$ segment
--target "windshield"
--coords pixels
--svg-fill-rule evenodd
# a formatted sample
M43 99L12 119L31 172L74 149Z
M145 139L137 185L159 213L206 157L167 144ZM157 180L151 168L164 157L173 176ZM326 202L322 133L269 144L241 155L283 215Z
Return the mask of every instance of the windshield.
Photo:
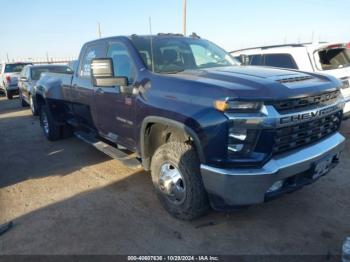
M46 67L42 66L44 67L36 67L32 68L31 73L31 79L34 80L39 80L42 73L46 73L48 72L55 73L68 74L72 74L72 70L67 66L54 66Z
M207 40L195 39L180 37L153 37L152 41L153 51L151 53L151 37L133 37L131 39L148 69L152 71L152 55L154 62L154 71L158 73L177 73L186 70L230 66L240 64L232 56L222 49Z
M319 57L322 70L328 70L337 69L349 66L350 64L350 49L344 48L335 48L333 49L326 49L318 52Z
M19 64L7 64L5 67L5 71L3 72L8 73L16 73L21 72L23 68L27 65L29 64L21 63L17 63Z

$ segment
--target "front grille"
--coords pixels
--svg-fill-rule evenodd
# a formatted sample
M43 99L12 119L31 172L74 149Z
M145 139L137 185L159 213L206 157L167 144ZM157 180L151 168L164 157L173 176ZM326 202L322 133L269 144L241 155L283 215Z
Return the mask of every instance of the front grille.
M293 149L300 147L319 140L338 131L340 127L342 115L341 111L316 120L307 122L292 126L288 127L280 128L276 130L275 143L273 149L273 153L277 154Z
M321 107L329 105L336 102L340 95L340 91L339 90L319 95L295 99L286 100L282 101L274 102L272 104L276 109L277 111L281 112L296 109L304 108L308 107L315 106Z

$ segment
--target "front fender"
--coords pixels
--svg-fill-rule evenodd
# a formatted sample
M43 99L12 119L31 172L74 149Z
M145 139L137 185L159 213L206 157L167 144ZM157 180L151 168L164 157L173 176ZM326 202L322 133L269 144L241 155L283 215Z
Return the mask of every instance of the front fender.
M144 159L147 163L146 154L147 142L145 141L146 131L147 126L151 123L154 124L160 124L168 126L182 131L192 138L194 142L201 163L205 163L205 155L202 146L202 144L196 132L190 127L180 122L163 117L157 116L147 116L142 122L140 132L140 147L142 159Z

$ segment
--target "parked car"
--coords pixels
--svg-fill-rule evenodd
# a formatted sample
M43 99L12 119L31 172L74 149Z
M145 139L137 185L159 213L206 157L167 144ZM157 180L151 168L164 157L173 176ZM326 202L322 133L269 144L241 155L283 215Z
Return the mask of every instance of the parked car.
M25 66L21 72L18 85L19 87L19 95L22 106L26 106L30 105L31 110L34 116L38 114L38 109L35 97L36 87L37 82L40 78L42 73L46 73L47 72L65 74L71 75L74 73L69 66L63 65L53 65L29 65Z
M14 95L18 95L18 77L23 68L24 67L31 63L0 63L0 91L5 94L5 95L8 99L12 99Z
M241 66L225 51L207 40L168 34L152 36L111 37L86 43L80 53L77 70L73 75L44 73L37 84L37 100L40 107L40 120L44 135L51 141L61 139L63 133L74 132L77 137L130 166L139 166L140 161L145 170L150 170L155 190L164 208L175 217L182 219L192 219L203 214L210 205L215 209L221 210L237 206L243 206L262 203L312 183L329 172L338 162L346 140L338 131L341 125L344 102L340 92L341 82L332 76L281 69ZM130 155L120 150L119 145L127 149Z
M344 110L344 118L350 118L350 43L310 43L308 44L296 44L284 45L268 46L244 49L231 52L232 55L240 60L244 65L268 66L295 69L303 71L323 73L329 74L341 80L343 84L341 91L346 101L346 104Z

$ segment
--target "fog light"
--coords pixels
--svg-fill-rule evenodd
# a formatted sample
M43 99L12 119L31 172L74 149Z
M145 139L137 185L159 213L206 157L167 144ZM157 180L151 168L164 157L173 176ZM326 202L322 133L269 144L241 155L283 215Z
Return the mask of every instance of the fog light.
M242 151L242 150L244 147L244 145L242 144L233 144L228 147L229 151L236 153Z
M267 193L271 193L277 191L283 187L284 182L285 181L281 180L273 184L267 192Z
M245 141L247 138L247 130L245 129L232 128L231 130L230 128L230 138L236 139L241 141Z

